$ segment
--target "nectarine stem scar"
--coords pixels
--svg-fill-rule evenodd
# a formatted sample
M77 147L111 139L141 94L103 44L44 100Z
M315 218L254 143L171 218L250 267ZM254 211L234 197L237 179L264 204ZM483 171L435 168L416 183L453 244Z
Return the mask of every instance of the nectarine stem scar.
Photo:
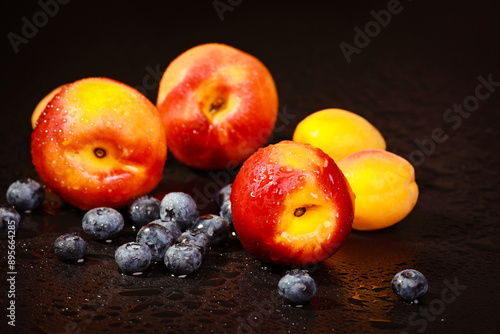
M300 207L295 210L294 214L296 217L300 217L305 214L306 210L306 208L304 207Z
M104 149L100 148L95 148L94 151L95 156L98 158L104 158L106 155L106 151Z
M212 102L210 110L211 113L214 113L220 110L224 104L225 102L224 98L218 97Z

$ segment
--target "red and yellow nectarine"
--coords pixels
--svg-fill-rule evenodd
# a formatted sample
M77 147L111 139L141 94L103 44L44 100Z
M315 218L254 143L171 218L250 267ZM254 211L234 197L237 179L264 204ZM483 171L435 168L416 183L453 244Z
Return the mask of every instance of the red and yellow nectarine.
M224 169L239 164L267 142L272 132L277 118L278 100L275 84L269 71L258 59L242 51L226 45L213 43L198 46L190 49L179 56L168 66L160 82L157 103L166 131L168 147L177 159L189 166L205 169Z
M232 215L234 227L242 244L248 253L265 262L287 265L310 265L324 260L333 254L345 241L349 235L354 214L354 195L342 173L333 160L321 150L309 144L289 141L284 141L260 149L246 160L234 181L230 197L232 208Z
M87 210L98 206L119 207L125 205L134 197L147 194L157 186L161 179L167 152L165 135L160 116L154 105L144 96L136 90L122 83L106 78L87 78L62 86L47 104L36 122L36 126L33 131L31 145L33 162L41 178L49 189L60 195L67 202L81 209Z
M33 129L36 127L37 121L41 114L45 109L47 105L61 89L64 86L60 86L54 89L41 100L40 101L35 108L32 114L31 120L32 128Z

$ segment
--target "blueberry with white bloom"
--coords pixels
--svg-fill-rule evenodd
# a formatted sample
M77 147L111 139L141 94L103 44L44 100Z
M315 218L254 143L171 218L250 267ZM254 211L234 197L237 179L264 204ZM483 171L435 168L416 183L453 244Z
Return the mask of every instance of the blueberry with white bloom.
M124 220L122 215L115 209L107 207L99 207L90 210L85 214L82 220L82 224L83 230L93 238L97 240L105 240L112 239L117 236L124 226Z
M288 272L281 279L278 284L278 289L279 295L283 297L291 303L291 304L300 305L307 303L315 296L317 288L316 284L314 280L305 270L297 269L293 269Z
M229 236L230 232L229 223L223 218L219 216L215 215L205 215L197 218L194 222L190 229L192 232L200 231L205 234L208 238L211 246L220 244L226 240Z
M139 227L141 227L155 220L160 218L160 201L152 196L144 196L136 199L132 201L128 208L128 213L133 225Z
M208 253L210 247L210 243L208 238L205 234L200 231L195 231L189 230L182 233L177 240L178 243L188 243L197 246L202 254L203 259L205 258Z
M8 189L6 195L7 202L11 205L15 206L17 210L28 211L34 210L40 206L43 202L45 198L45 191L43 187L37 182L29 178L23 178L11 184Z
M115 255L115 260L118 266L122 272L129 274L135 274L144 272L150 265L152 260L152 256L149 247L143 244L135 242L129 242L122 245L116 250Z
M166 228L172 235L175 241L181 234L182 232L175 221L167 221L160 219L158 219L151 222L152 223L158 224Z
M192 244L186 243L178 243L170 247L165 254L164 261L168 271L176 275L189 275L194 273L200 268L202 261L202 255L198 247Z
M193 198L189 195L185 193L181 192L171 192L164 196L161 202L160 213L160 219L167 221L175 221L178 225L181 230L183 230L189 227L197 216L198 214L196 203Z
M427 280L424 275L420 272L416 270L412 269L407 269L400 272L395 275L391 282L392 288L393 290L400 299L404 301L411 302L419 299L424 296L428 289L428 284Z
M14 207L7 205L0 205L0 238L6 238L11 230L14 232L18 230L21 219L20 215Z
M173 244L175 240L169 230L163 226L155 223L150 223L143 226L138 232L135 240L139 243L147 245L150 249L152 257L152 261L163 261L165 253L169 247Z
M221 188L218 193L217 196L216 201L217 199L217 205L218 203L220 207L224 202L229 201L229 198L231 193L232 187L232 183L230 183Z
M223 203L222 204L220 208L220 213L219 211L220 216L226 220L229 224L231 227L233 224L232 215L231 202L228 200Z
M62 235L57 238L54 243L54 252L60 260L65 261L78 261L83 259L87 252L87 244L85 240L76 233Z

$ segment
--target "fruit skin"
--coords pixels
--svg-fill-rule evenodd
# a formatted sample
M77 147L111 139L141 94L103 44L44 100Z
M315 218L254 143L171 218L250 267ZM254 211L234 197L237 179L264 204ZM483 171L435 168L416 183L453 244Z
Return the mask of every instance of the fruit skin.
M0 206L0 238L7 238L10 231L14 230L14 232L18 230L21 219L20 215L14 207L4 204ZM10 222L14 222L12 227L8 228L11 226Z
M36 127L38 119L42 113L45 109L48 103L53 99L55 95L59 93L59 92L63 86L63 85L54 89L41 100L40 101L35 108L31 118L31 124L33 129Z
M180 235L177 239L177 243L186 243L194 245L198 247L202 255L203 260L206 256L210 248L210 242L207 236L203 232L199 231L195 231L187 230Z
M266 143L272 132L277 118L278 106L278 98L275 83L268 69L256 58L242 51L223 44L210 43L193 47L179 56L168 66L160 82L157 103L165 128L170 150L177 159L189 166L202 169L224 169L242 162L260 147Z
M221 188L216 199L216 200L219 205L220 210L219 211L219 215L223 218L229 223L231 229L233 224L232 217L232 212L231 207L230 196L232 188L232 183L228 184Z
M279 295L285 298L292 304L298 305L308 303L315 295L317 290L317 286L314 279L304 270L296 269L292 269L287 274L282 277L278 284L278 289Z
M309 144L289 141L282 142L260 149L244 163L233 183L231 197L233 225L242 244L248 253L263 261L288 266L315 264L327 258L337 251L349 235L354 214L354 196L347 181L333 160L321 150Z
M178 225L175 221L167 221L160 219L158 219L151 222L162 226L166 228L172 235L174 239L177 239L182 233L182 232Z
M382 135L374 126L361 116L346 110L333 108L318 111L308 116L299 123L296 128L293 135L293 141L304 142L309 143L321 149L331 157L337 163L349 155L358 151L366 149L386 149L386 143Z
M356 206L353 229L366 231L386 228L399 222L407 216L415 206L418 199L419 190L415 178L414 168L407 160L395 154L381 150L362 150L351 155L340 161L338 165L348 180L356 196Z
M145 271L149 267L151 263L152 257L149 247L143 244L135 242L129 242L124 244L117 248L115 252L115 260L120 270L125 273L130 274L139 273Z
M82 218L82 227L85 232L93 238L97 240L105 240L112 239L117 236L124 226L124 218L118 211L112 208L100 207L89 210Z
M407 269L400 272L395 275L391 282L392 289L401 300L409 302L412 302L421 298L424 296L428 289L428 284L427 280L424 275L420 272L414 269Z
M216 200L218 205L221 206L224 202L229 201L230 196L232 188L232 183L231 183L222 187L219 191L217 195Z
M143 226L138 232L136 238L136 242L147 245L150 249L152 257L152 261L163 261L165 253L169 247L173 244L175 240L173 236L167 228L158 224L154 223L150 223Z
M29 178L23 178L11 184L8 189L6 195L7 202L11 205L15 206L19 210L25 211L29 211L33 210L37 208L43 203L45 196L45 191L43 187L37 182Z
M144 96L132 87L108 78L87 78L63 86L42 112L32 133L31 148L33 163L46 187L59 195L67 202L83 210L103 206L117 208L128 204L133 198L145 195L154 189L161 180L167 152L165 135L159 114L154 105Z
M87 242L76 233L71 234L65 234L60 236L55 240L54 245L54 252L60 260L69 262L76 261L83 259L87 252Z
M229 224L231 228L233 224L232 215L232 211L231 204L230 200L227 200L221 205L219 215L223 218L229 223Z
M181 230L183 230L190 226L194 220L198 215L196 203L192 197L188 194L181 192L172 192L165 195L161 202L160 212L160 216L162 220L167 221L175 221Z
M198 247L192 244L186 243L178 243L170 247L165 254L164 261L168 271L174 274L179 275L189 275L194 273L200 268L202 261L202 255Z
M128 209L128 213L133 225L137 227L141 227L155 220L160 218L160 201L152 196L143 196L136 199L131 202Z
M230 231L229 224L225 219L219 216L215 215L204 215L197 218L193 223L190 229L193 232L201 232L205 234L208 238L211 246L219 245L225 241L229 236Z

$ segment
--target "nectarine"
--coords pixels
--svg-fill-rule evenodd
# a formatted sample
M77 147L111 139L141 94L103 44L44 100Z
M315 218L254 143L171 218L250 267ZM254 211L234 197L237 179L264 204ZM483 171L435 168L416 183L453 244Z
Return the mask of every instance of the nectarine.
M33 129L36 127L37 121L41 114L45 109L47 105L61 89L64 86L60 86L54 89L41 100L40 101L35 108L32 114L31 120L32 128Z
M322 261L332 255L345 241L351 230L351 226L354 215L354 196L345 177L332 159L322 151L309 144L289 141L284 141L260 149L245 161L233 184L230 199L232 207L233 225L242 244L248 253L265 262L287 265L310 265Z
M209 43L192 48L180 55L168 66L160 82L157 104L166 132L169 148L177 159L189 166L205 169L223 169L237 165L266 143L272 132L277 118L278 99L275 84L269 71L258 59L242 51L223 44Z
M100 206L117 208L126 204L134 197L145 195L154 189L161 180L167 152L165 135L160 116L154 105L143 95L129 86L111 79L103 78L87 78L65 85L57 92L43 110L32 133L31 145L33 162L41 178L49 189L57 193L68 203L85 210Z

